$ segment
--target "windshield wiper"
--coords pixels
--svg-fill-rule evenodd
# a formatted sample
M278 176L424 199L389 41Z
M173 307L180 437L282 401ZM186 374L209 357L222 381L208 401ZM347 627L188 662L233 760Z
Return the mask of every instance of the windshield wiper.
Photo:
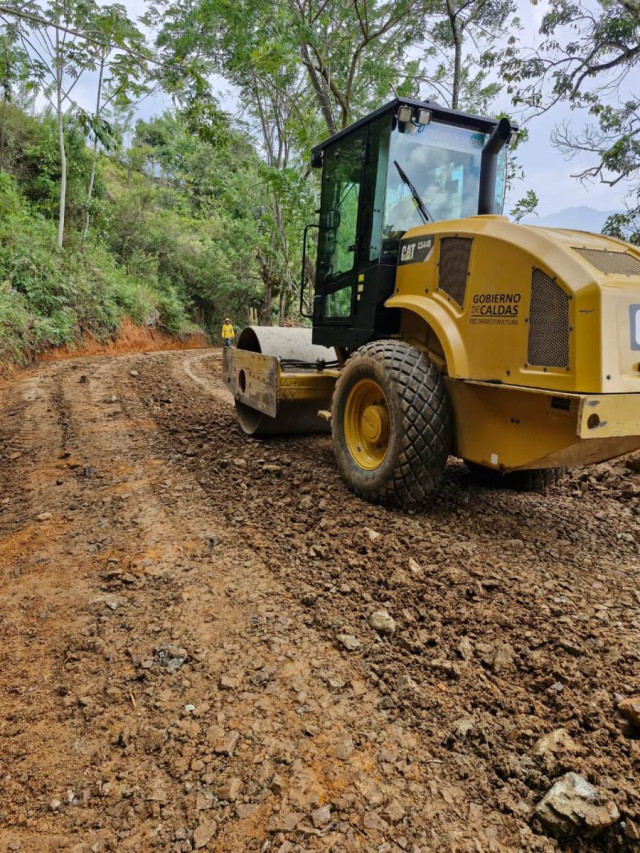
M413 198L416 207L424 223L427 224L429 220L434 221L426 206L422 200L417 190L398 162L394 160L394 164L402 180L409 189Z

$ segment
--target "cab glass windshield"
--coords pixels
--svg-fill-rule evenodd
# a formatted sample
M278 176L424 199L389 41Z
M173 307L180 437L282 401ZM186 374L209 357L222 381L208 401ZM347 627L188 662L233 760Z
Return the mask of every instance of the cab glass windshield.
M405 230L425 223L409 184L413 185L428 214L429 222L461 218L477 215L481 153L489 134L435 122L425 126L401 125L391 132L387 149L381 157L378 180L385 174L384 213L374 224L371 245L371 261L381 251L397 249L397 242ZM500 152L497 174L495 212L502 213L505 185L506 147Z

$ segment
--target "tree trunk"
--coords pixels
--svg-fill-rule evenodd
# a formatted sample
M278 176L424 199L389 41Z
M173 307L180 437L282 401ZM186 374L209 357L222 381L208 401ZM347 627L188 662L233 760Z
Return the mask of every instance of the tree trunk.
M271 311L273 298L271 281L268 276L263 276L264 284L264 296L260 316L260 324L270 326L272 323Z
M457 23L455 16L451 21L453 41L454 43L454 63L452 93L451 108L455 110L459 109L459 103L461 80L462 54L462 32Z
M324 85L314 67L310 57L307 45L303 45L301 49L302 60L306 68L313 88L317 98L319 106L327 127L329 134L332 135L336 133L338 129L334 119L328 94Z
M257 257L260 268L260 272L264 287L264 295L259 314L260 325L272 325L272 314L273 288L274 280L269 265L269 260L260 249L257 252Z
M97 156L98 140L96 130L94 127L94 138L93 143L91 169L88 189L87 194L85 222L82 237L82 243L86 241L90 223L90 210L95 180L97 161ZM103 49L101 56L97 94L95 115L96 125L99 119L100 113L101 92L105 61L105 54Z
M451 0L447 0L446 5L454 51L454 59L451 102L451 109L459 109L459 102L461 81L462 59L462 48L463 40L464 20L460 23L458 16L459 10L454 9Z
M7 90L3 88L2 108L0 122L0 174L4 169L5 136L6 128Z
M454 41L454 72L452 92L452 99L451 108L455 110L459 109L459 101L461 78L461 69L462 47L461 40L459 34L456 34Z
M58 224L58 237L57 242L59 249L63 246L66 203L67 165L63 123L62 96L62 76L63 72L62 59L60 52L60 41L59 30L56 29L55 37L56 39L56 99L57 111L58 139L60 155L61 167L60 200Z

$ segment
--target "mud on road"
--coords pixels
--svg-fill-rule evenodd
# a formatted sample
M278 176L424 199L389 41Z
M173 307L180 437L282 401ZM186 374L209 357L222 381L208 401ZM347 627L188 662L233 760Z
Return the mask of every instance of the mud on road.
M640 585L639 532L640 456L574 473L545 497L477 487L461 465L449 465L442 493L428 511L414 515L371 506L351 495L338 476L329 436L250 441L238 432L230 397L220 382L220 353L190 351L61 362L37 370L1 389L0 612L0 851L99 851L474 851L635 850L640 836L640 735L616 711L621 698L640 693ZM582 775L613 800L622 817L605 833L558 842L543 832L533 810L557 778L569 770Z

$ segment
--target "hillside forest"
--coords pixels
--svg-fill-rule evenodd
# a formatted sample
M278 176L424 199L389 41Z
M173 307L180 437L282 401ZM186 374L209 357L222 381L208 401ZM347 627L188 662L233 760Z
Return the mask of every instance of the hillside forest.
M640 103L630 93L640 53L640 3L636 0L550 0L537 32L522 27L515 0L367 0L150 0L138 20L122 4L99 4L93 0L3 1L0 5L0 362L25 363L47 348L77 342L84 334L103 339L115 336L124 318L182 337L198 326L214 336L227 314L237 323L286 324L300 322L297 307L303 226L316 220L319 174L309 166L310 147L395 96L411 96L474 113L498 115L505 109L523 128L519 145L527 145L526 128L560 103L575 111L576 121L557 124L551 140L559 156L589 158L575 179L627 187L627 210L608 219L605 232L639 243ZM520 171L517 151L511 153L507 213L516 219L535 212L537 195ZM151 101L165 106L154 116L147 108Z

